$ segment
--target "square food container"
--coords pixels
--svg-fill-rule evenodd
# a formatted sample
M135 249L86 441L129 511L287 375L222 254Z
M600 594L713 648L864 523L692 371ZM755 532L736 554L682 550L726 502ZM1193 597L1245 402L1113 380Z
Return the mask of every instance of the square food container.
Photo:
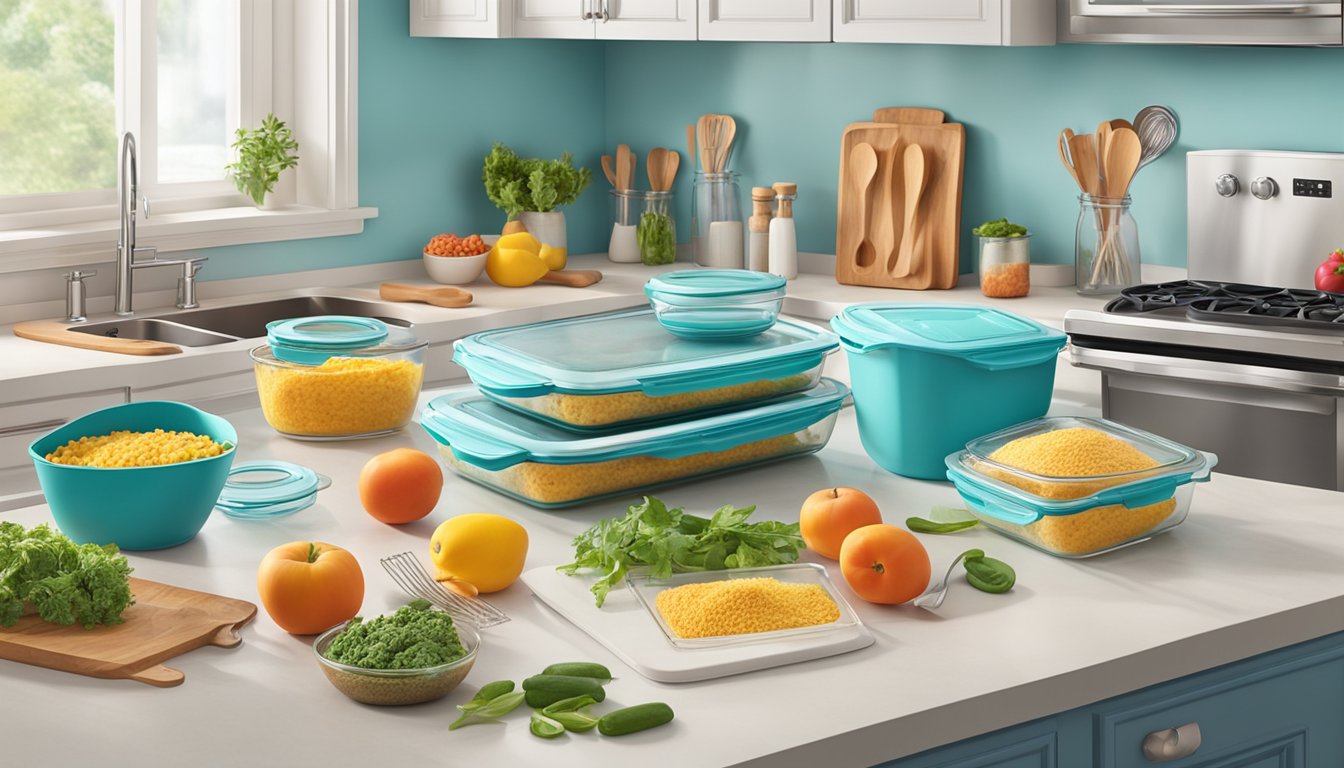
M834 585L824 567L809 563L792 564L736 569L677 573L664 578L653 577L647 570L633 572L627 576L627 583L638 600L674 647L689 649L712 648L745 643L765 642L796 637L833 633L859 626L862 622ZM673 630L657 607L657 596L662 591L684 585L748 578L772 578L786 584L816 585L822 588L836 605L840 616L834 622L772 631L696 638L683 638Z
M575 505L602 498L628 494L685 479L704 477L732 469L815 452L827 443L848 388L824 377L814 388L740 410L622 432L578 433L543 422L495 403L468 386L452 390L428 403L421 415L421 424L439 445L444 462L462 476L539 508L555 508Z
M861 441L868 455L881 467L896 474L921 479L943 479L945 457L974 438L1046 414L1051 400L1057 355L1067 341L1064 333L1015 314L979 306L886 302L851 305L830 321L847 354Z
M993 529L1051 554L1073 558L1092 556L1147 539L1184 521L1194 492L1194 484L1207 481L1218 457L1103 418L1056 417L1033 420L969 442L963 450L945 457L946 473L974 516ZM1153 460L1154 466L1133 471L1063 477L1037 474L996 461L991 455L1014 440L1076 427L1095 430L1128 444Z
M662 328L651 309L644 308L486 331L461 339L454 346L454 361L463 367L482 393L498 403L573 430L611 429L729 408L812 387L819 380L825 356L840 346L837 337L823 329L782 320L766 331L747 338L703 340L677 338Z

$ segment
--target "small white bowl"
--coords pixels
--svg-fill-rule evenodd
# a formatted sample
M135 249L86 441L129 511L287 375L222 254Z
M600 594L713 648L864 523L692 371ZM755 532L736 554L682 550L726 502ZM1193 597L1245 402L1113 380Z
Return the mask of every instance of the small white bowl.
M430 278L439 283L459 285L472 283L480 276L484 269L488 252L472 256L437 256L422 252L425 268Z

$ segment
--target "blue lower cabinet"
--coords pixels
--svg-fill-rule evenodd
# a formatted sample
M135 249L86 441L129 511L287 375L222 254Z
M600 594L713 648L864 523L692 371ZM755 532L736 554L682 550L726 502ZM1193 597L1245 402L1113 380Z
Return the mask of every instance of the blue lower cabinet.
M1054 717L1004 730L885 764L877 768L1069 768L1071 763L1059 760L1059 747Z

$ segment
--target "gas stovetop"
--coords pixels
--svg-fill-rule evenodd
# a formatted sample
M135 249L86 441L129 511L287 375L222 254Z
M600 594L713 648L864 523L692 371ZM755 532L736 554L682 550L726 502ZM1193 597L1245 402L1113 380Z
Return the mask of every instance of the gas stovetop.
M1335 330L1344 334L1344 295L1313 290L1282 288L1224 282L1184 280L1164 283L1141 285L1123 289L1118 297L1109 302L1103 310L1108 313L1131 314L1180 309L1189 320L1305 329Z

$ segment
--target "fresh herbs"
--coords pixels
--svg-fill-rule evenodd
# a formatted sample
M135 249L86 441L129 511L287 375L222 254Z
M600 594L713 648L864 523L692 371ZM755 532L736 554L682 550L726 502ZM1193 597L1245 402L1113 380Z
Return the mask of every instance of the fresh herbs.
M676 572L755 567L795 562L804 544L797 525L776 521L746 522L756 507L735 508L731 505L721 507L709 518L688 514L681 508L668 509L663 502L653 497L644 497L643 503L629 507L624 518L603 520L574 539L575 557L573 562L559 567L562 572L572 575L581 569L596 569L604 574L591 588L598 607L602 605L610 589L621 581L632 566L649 566L653 577L664 578Z
M0 626L13 626L23 613L25 602L31 603L44 621L65 625L80 623L86 630L98 624L119 624L123 611L134 602L129 585L130 565L115 546L79 545L43 523L29 530L15 522L0 522Z
M484 160L482 175L486 193L493 204L505 211L509 219L515 219L521 211L546 212L563 205L573 204L591 181L591 171L587 168L574 168L571 153L565 153L557 160L545 160L537 158L520 158L511 148L497 142Z
M906 519L906 525L912 532L935 534L950 534L978 526L978 520L964 520L952 522L940 522L917 517L911 517Z
M326 658L338 663L369 669L386 670L419 669L442 665L464 657L466 653L450 616L445 612L432 609L427 601L419 600L400 608L394 614L378 616L367 622L357 616L332 641L323 654Z
M237 161L226 165L225 169L232 178L239 191L247 195L259 206L263 204L266 194L272 191L279 178L280 173L297 165L299 157L296 153L299 146L288 126L272 113L263 120L260 129L236 129L236 140L231 147L237 151Z
M642 214L636 232L636 237L642 262L647 265L661 265L676 262L676 239L675 224L672 218L665 213L647 211Z
M1026 236L1028 232L1027 227L1009 222L1005 217L1000 219L987 221L972 230L972 235L990 238L1013 238Z

